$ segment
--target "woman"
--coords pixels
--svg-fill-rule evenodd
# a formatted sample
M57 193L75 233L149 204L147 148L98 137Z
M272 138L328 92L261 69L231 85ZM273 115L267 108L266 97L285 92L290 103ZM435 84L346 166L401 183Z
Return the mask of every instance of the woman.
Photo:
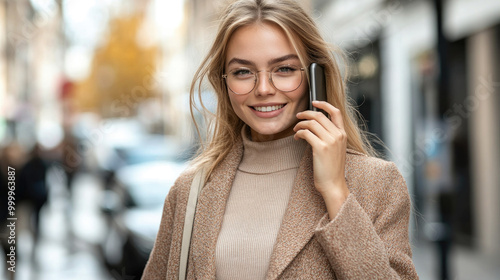
M202 167L209 172L199 198L194 224L187 274L187 279L418 279L411 257L408 233L410 201L404 180L394 164L369 156L372 150L354 121L352 107L348 104L340 71L328 46L322 38L310 17L293 1L242 0L231 3L223 13L220 26L213 45L194 78L191 89L192 101L197 84L200 88L204 78L208 78L218 98L218 105L211 141L194 162L193 169L180 176L166 198L162 220L155 245L144 273L143 279L177 279L183 226L188 193L195 172ZM308 110L308 95L307 66L314 61L325 68L328 102L314 102L313 106L328 113L330 117Z

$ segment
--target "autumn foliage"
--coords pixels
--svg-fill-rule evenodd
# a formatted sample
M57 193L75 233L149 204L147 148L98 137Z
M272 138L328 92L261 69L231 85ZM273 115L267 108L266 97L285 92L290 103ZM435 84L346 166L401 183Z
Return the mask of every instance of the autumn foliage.
M156 95L159 90L159 86L154 77L159 57L158 46L146 46L139 41L143 18L143 14L136 14L128 17L118 18L111 21L109 27L109 34L102 45L96 50L88 78L76 85L75 91L76 105L82 111L94 111L105 117L128 117L134 115L137 104L146 99Z

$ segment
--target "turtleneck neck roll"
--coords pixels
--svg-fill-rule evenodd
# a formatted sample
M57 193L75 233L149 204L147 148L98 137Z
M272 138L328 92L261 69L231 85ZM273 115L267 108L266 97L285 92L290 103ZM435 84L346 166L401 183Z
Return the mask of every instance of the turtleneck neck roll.
M240 171L257 174L267 174L285 170L297 168L299 166L300 160L307 146L307 142L303 139L295 140L292 135L281 139L263 142L255 142L251 141L248 130L244 127L242 131L242 135L244 148L244 152L243 157L238 169Z

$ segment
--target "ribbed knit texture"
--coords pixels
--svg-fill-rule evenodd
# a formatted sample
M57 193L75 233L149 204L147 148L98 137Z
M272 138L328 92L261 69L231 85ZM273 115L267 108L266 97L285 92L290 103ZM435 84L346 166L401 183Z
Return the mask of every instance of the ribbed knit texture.
M273 141L263 142L253 142L248 138L245 127L242 132L244 149L242 160L236 173L224 214L222 226L217 242L216 251L216 275L218 280L231 279L264 279L269 266L270 259L283 216L285 212L301 158L307 146L304 140L295 141L292 136Z

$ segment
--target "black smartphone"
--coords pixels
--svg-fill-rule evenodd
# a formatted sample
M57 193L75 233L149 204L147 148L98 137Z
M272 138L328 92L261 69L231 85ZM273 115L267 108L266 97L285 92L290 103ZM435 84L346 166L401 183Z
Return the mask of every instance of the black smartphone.
M323 67L316 63L312 63L309 67L310 82L309 87L310 100L309 105L309 109L315 111L320 111L327 115L324 111L312 106L312 101L327 101L325 76Z

